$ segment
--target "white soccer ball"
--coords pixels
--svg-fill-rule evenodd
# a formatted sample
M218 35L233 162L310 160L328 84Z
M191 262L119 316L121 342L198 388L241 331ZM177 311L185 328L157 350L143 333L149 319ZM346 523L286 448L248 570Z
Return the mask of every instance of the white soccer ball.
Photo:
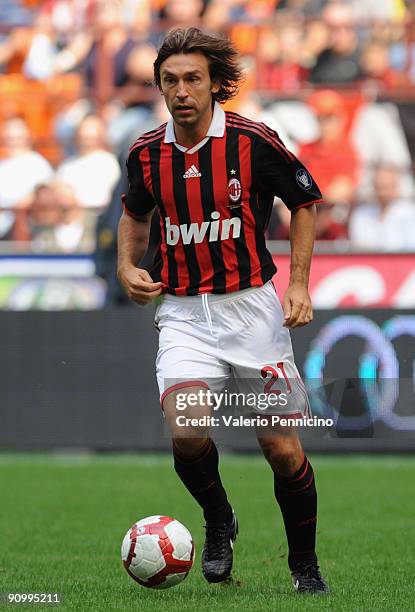
M195 549L192 537L187 528L177 520L164 516L151 516L137 522L129 529L122 543L121 554L124 567L130 576L141 585L150 588L169 588L178 584L185 579L193 565Z

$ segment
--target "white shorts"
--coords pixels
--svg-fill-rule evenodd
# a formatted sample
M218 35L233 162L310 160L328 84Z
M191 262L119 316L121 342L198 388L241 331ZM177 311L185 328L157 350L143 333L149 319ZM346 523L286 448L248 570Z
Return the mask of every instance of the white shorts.
M301 417L310 415L309 404L305 388L295 364L289 330L283 326L284 317L282 308L272 281L268 281L265 285L227 294L208 294L184 297L166 295L156 311L155 324L159 332L159 348L156 361L156 371L162 404L164 399L171 391L192 386L208 388L217 394L232 380L237 389L250 394L273 395L273 408L268 405L265 413ZM266 409L253 410L258 413Z

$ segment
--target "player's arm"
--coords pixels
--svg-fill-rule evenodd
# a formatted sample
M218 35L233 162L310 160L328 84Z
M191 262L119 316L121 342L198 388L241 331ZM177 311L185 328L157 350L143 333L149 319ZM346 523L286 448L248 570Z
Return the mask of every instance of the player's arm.
M290 281L283 300L284 326L293 328L305 325L311 321L313 317L312 304L308 289L309 277L315 234L316 204L295 209L291 212L290 233L291 254L290 273Z
M118 277L127 294L132 300L141 305L147 304L153 299L161 294L162 288L162 282L154 282L147 270L136 267L144 256L147 250L149 238L152 212L145 215L140 221L133 218L124 212L120 220L118 228Z
M137 267L147 251L149 240L151 220L155 203L144 184L141 167L137 158L133 151L127 161L129 189L123 201L124 211L121 217L118 228L118 277L130 299L141 305L147 304L162 293L162 282L154 282L147 270Z
M258 166L256 174L257 187L280 197L291 213L290 232L291 254L290 277L289 285L283 298L283 307L286 327L295 328L309 323L312 319L312 306L308 288L311 260L315 236L316 203L320 202L322 198L319 188L307 170L293 154L286 150L278 135L269 128L265 128L266 137L259 139L256 144L256 159Z

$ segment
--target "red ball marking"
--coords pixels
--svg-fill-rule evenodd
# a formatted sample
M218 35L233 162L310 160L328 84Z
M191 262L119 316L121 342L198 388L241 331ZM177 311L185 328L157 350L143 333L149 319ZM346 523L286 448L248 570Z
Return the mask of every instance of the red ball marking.
M129 552L127 558L124 562L125 567L127 568L131 565L132 559L136 556L135 553L135 547L137 536L137 528L136 524L134 524L131 529L130 538L130 547Z

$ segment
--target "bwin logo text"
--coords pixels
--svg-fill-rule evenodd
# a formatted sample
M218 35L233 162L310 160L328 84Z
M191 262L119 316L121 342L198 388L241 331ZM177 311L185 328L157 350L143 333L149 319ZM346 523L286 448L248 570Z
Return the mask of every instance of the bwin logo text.
M170 217L165 217L166 235L166 243L169 245L177 245L181 234L183 244L189 244L193 241L197 244L202 242L206 237L209 242L221 240L226 240L230 238L239 238L241 230L241 219L236 217L220 220L220 213L216 211L211 213L211 221L205 221L201 223L191 223L190 225L184 224L178 225L170 223Z

